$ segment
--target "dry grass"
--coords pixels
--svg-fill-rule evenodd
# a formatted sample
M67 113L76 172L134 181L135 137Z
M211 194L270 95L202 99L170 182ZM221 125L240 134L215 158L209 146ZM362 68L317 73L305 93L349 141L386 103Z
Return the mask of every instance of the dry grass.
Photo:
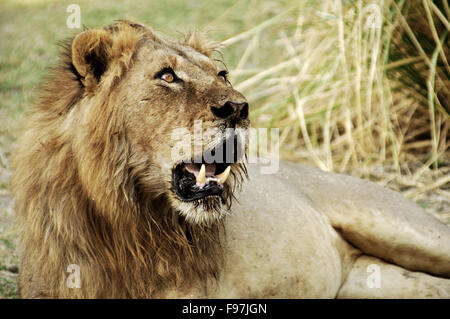
M253 105L252 118L254 125L281 128L282 158L311 163L325 170L343 172L371 179L400 191L419 202L432 193L438 198L440 217L448 221L450 206L450 174L447 137L450 126L448 107L449 75L448 55L449 49L447 4L436 4L430 1L410 2L408 7L403 1L358 1L346 1L300 2L250 30L225 40L225 45L237 47L244 53L233 65L232 76L237 88L244 91ZM428 209L427 203L421 203Z

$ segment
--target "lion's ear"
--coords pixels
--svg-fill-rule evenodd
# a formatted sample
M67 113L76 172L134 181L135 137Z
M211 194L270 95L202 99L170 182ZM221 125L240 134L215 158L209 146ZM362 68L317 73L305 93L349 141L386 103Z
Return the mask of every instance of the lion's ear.
M72 63L79 75L84 86L91 89L99 83L101 77L107 69L111 56L113 41L112 37L107 31L99 29L100 30L87 30L77 35L72 42L71 50L72 56Z

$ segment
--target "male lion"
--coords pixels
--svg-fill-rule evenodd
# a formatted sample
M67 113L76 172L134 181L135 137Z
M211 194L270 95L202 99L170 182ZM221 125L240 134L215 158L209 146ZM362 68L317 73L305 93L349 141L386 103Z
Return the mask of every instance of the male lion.
M107 27L82 31L69 43L33 111L15 154L13 186L21 230L19 292L25 298L57 297L68 298L207 297L248 298L421 297L450 297L450 262L450 229L398 194L366 181L294 164L281 163L279 173L262 176L257 165L246 166L236 150L231 153L231 161L205 161L206 150L222 150L222 159L231 152L223 145L244 146L241 133L221 134L203 140L189 159L175 151L174 128L185 128L193 134L197 119L202 121L201 130L214 129L216 133L224 133L228 128L245 129L249 127L247 100L226 80L226 72L219 70L210 55L218 46L193 32L182 43L160 37L147 27L126 20Z

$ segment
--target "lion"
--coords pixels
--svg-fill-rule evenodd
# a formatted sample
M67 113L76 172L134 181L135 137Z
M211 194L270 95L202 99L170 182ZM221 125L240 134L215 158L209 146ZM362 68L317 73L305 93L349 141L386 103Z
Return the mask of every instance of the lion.
M20 231L19 245L20 267L18 285L21 298L371 298L450 297L450 228L401 195L370 182L282 161L276 174L260 174L261 164L248 164L244 132L250 128L248 101L228 80L226 71L219 68L212 55L220 46L197 32L188 33L184 40L169 39L140 24L123 20L102 28L86 29L65 44L59 65L53 70L30 114L14 154L12 183ZM194 132L201 120L200 134L212 129L215 134L194 143L185 137ZM178 145L173 133L179 127L186 152L174 151ZM205 160L207 151L215 157L213 161Z

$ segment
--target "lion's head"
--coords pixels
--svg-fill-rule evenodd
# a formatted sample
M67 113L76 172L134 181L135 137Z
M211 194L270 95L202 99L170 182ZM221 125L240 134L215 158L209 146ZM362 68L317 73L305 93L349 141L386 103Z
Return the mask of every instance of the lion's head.
M79 124L91 130L79 130L77 142L91 148L90 152L80 152L80 154L92 153L92 147L99 144L111 146L107 151L121 163L112 164L110 168L116 168L118 164L126 166L127 182L135 185L134 194L124 194L128 196L140 196L139 200L153 200L158 197L165 197L173 207L189 221L196 223L210 223L222 217L230 206L234 188L245 174L243 161L244 130L249 127L248 104L244 96L233 88L227 78L227 71L218 67L218 63L211 56L219 44L207 40L197 33L189 33L182 42L162 38L149 29L139 24L123 21L105 29L85 31L76 36L71 45L72 63L84 88L82 109L74 110ZM88 185L92 179L92 167L85 162L80 166L82 181ZM105 184L87 188L95 191L94 195L98 196L98 187L107 187L108 180ZM106 117L115 122L101 125ZM104 141L98 140L91 145L97 135ZM87 161L84 157L79 162Z
M183 42L162 38L145 26L127 21L121 21L105 28L84 30L66 43L59 65L54 68L30 116L15 153L13 185L17 210L22 229L20 242L22 264L19 284L23 296L49 295L54 296L153 296L172 283L178 285L217 275L222 256L221 234L223 224L220 219L227 213L235 189L247 173L242 161L244 141L242 131L249 126L247 100L228 83L225 70L220 69L211 56L217 45L195 33L188 34ZM73 263L84 269L83 290L67 290L63 276L68 265Z

